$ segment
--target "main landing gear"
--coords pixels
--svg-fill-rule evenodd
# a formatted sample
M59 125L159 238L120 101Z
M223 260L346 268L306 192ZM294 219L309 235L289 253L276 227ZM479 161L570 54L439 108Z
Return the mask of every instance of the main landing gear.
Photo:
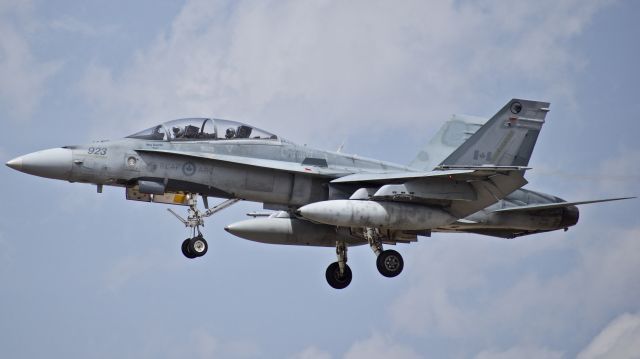
M192 237L186 239L182 242L181 249L184 256L190 259L192 259L203 256L208 252L208 244L202 235L199 227L204 226L204 218L208 217L234 204L241 200L235 198L229 199L212 208L208 208L206 197L203 197L205 205L206 211L202 212L197 208L197 195L189 194L189 199L187 200L188 210L188 216L186 220L171 209L167 209L171 213L187 227L192 231Z
M365 228L364 233L364 237L367 239L372 250L377 257L376 264L378 270L384 277L394 277L398 275L402 272L404 265L403 258L397 251L391 250L383 250L381 237L379 231L373 228Z
M383 250L382 243L382 237L377 229L371 228L365 228L363 232L364 236L368 241L371 248L377 257L376 264L378 270L384 277L396 277L402 272L404 265L403 258L397 251L391 250ZM342 289L347 287L350 283L352 279L352 272L350 268L347 264L347 244L341 240L336 243L336 252L338 261L329 265L326 271L326 279L330 286L336 289Z
M326 271L326 279L330 286L336 289L342 289L347 287L350 283L352 279L352 272L349 266L346 264L347 260L347 247L346 243L342 241L338 241L336 244L336 252L338 261L329 265Z

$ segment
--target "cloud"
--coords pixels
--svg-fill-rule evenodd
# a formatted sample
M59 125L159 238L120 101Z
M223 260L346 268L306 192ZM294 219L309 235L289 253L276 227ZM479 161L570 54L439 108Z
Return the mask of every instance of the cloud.
M355 342L350 348L344 356L345 359L384 359L388 358L403 359L413 359L422 358L414 350L406 346L397 343L388 337L377 334L373 334L370 338L360 341Z
M4 110L9 115L9 119L16 121L22 121L30 119L33 113L46 93L46 82L61 69L61 62L44 62L37 59L34 55L29 42L29 35L33 33L34 23L30 3L25 4L4 2L0 7L0 79L0 110Z
M292 356L291 359L331 359L332 357L330 353L321 350L314 346L311 346L306 348L302 351Z
M481 238L472 239L452 238L432 239L414 252L411 285L391 305L389 315L397 331L420 338L433 337L459 344L466 356L487 350L486 343L490 343L499 348L542 348L552 354L577 352L605 318L624 310L640 310L640 288L634 275L640 270L638 259L640 255L640 228L628 230L611 230L611 225L604 228L589 228L587 224L565 235L560 232L535 238L510 241ZM484 354L500 353L491 351Z
M561 359L564 357L562 353L542 348L532 347L515 347L504 351L484 351L475 356L475 359Z
M345 359L376 359L380 358L411 359L422 358L423 356L419 354L409 346L399 343L391 336L374 333L368 338L353 342L347 351L341 357ZM292 358L299 359L328 359L332 358L331 354L319 349L314 346L309 346L302 351L292 356Z
M193 346L197 358L213 358L215 354L219 349L220 346L219 341L217 338L207 332L203 331L198 331L192 334L192 338L195 343L194 348Z
M626 313L616 318L607 325L577 357L579 359L596 359L600 358L617 359L627 359L638 358L640 351L640 314L632 314Z
M571 76L580 69L566 43L578 35L604 1L546 1L535 3L522 2L508 6L499 1L467 2L448 1L434 2L410 1L399 4L382 1L358 1L348 2L324 1L263 3L244 1L230 3L193 0L187 2L170 27L149 46L136 53L130 66L122 70L95 64L88 69L79 90L95 105L94 117L113 119L120 125L119 131L134 131L146 125L177 117L213 115L247 121L288 137L324 139L368 129L424 126L430 121L437 125L453 111L492 113L487 103L499 105L513 95L571 96ZM527 93L513 94L509 89L511 84L527 89Z
M159 326L149 323L145 323L144 337L137 338L135 343L131 342L131 351L127 353L126 357L139 358L183 358L187 357L200 359L223 358L245 359L250 358L264 357L263 353L258 346L252 340L230 338L223 335L213 335L210 330L200 327L193 329L178 329L174 326Z
M254 358L260 356L260 350L253 342L245 340L240 340L222 339L215 336L205 330L194 330L190 336L190 345L182 351L180 353L179 357L190 356L203 359L212 358Z
M188 353L192 353L189 356L206 359L207 358L254 358L260 356L260 350L253 342L246 340L221 339L214 336L205 330L196 330L191 333L191 344L188 349L180 353L179 357L184 357Z

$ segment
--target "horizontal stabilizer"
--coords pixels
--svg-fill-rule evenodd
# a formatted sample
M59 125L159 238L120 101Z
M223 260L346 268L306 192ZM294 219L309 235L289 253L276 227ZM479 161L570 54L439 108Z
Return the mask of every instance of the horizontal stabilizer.
M636 198L637 197L624 197L620 198L614 198L594 200L573 202L562 202L546 204L538 204L505 208L496 210L491 213L517 212L536 211L549 209L560 208L579 205L595 203L614 201Z

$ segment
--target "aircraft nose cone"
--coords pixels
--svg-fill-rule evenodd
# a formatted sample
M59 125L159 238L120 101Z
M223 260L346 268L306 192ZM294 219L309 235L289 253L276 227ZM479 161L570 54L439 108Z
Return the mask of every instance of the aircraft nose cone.
M7 166L13 169L20 171L22 170L22 157L18 157L11 160L6 163Z
M5 164L11 168L25 173L48 178L68 180L72 166L72 150L63 148L53 148L32 153L12 159Z

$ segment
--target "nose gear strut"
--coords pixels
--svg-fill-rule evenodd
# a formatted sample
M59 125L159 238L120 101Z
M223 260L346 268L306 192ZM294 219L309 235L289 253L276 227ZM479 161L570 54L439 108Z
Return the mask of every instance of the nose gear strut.
M208 208L208 200L203 196L206 210L204 212L197 209L197 196L193 194L188 194L189 198L186 204L189 206L187 219L185 219L170 208L166 209L177 218L181 222L190 229L192 237L185 239L182 243L181 249L185 257L192 259L205 255L208 249L208 243L203 237L199 227L204 226L204 219L240 201L240 199L236 198L228 199L212 208Z

